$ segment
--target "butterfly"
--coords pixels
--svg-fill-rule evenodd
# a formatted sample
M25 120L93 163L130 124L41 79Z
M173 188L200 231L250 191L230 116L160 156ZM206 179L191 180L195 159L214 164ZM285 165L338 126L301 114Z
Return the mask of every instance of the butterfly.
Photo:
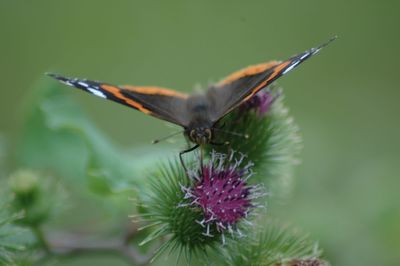
M65 77L52 73L47 74L65 84L85 91L102 98L117 102L155 117L183 127L183 133L195 145L179 153L181 162L185 169L182 157L184 153L192 151L205 144L214 144L213 139L216 132L216 124L226 115L251 98L258 92L269 85L280 77L286 74L306 60L317 53L337 37L333 37L327 42L321 45L294 56L284 61L273 61L248 67L233 73L221 81L210 86L204 94L190 95L165 88L148 86L119 86L92 80Z

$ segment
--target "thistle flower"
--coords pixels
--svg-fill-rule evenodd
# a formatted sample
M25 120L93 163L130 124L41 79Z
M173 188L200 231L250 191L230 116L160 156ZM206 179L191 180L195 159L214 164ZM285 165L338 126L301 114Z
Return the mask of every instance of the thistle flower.
M206 254L208 250L215 250L221 243L225 243L225 232L230 233L235 240L234 235L243 236L239 228L245 229L241 224L250 223L248 219L251 210L260 206L254 201L259 197L264 195L261 185L248 185L247 180L252 176L252 163L244 163L245 155L238 155L232 152L229 156L212 152L207 162L203 165L196 159L197 166L189 171L189 179L182 168L178 161L160 169L150 180L151 184L151 191L143 202L147 213L139 215L149 225L145 228L153 227L154 231L141 243L142 245L160 237L164 237L168 239L159 250L157 255L168 249L172 251L177 250L185 255L188 263L193 254Z
M193 171L189 172L189 176L193 181L190 187L186 187L182 186L182 190L185 194L183 199L191 199L190 203L181 204L180 206L196 206L200 208L203 214L203 218L198 223L205 228L204 236L214 237L210 232L211 226L215 225L217 232L221 233L223 243L226 241L223 233L227 230L232 234L236 231L240 236L242 235L237 225L239 221L246 220L251 209L256 206L253 200L264 195L262 191L262 187L258 185L254 186L248 185L247 181L253 174L250 169L253 163L249 162L243 167L241 166L246 155L241 154L238 160L236 159L233 152L228 156L216 153L212 151L210 161L199 171Z

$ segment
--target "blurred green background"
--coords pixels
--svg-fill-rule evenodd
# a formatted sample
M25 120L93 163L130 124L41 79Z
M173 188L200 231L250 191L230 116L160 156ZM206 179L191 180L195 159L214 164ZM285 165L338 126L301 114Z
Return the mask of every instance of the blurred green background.
M59 1L49 0L45 1L1 0L0 5L0 71L2 84L0 102L0 134L10 154L20 130L19 110L24 99L36 81L47 78L42 74L47 71L121 84L158 85L190 92L196 84L206 85L244 66L274 59L283 59L317 45L336 34L340 38L316 56L277 83L284 88L287 104L300 127L304 142L301 165L296 170L296 183L291 197L276 210L280 217L303 229L320 242L328 259L335 265L400 265L400 176L399 161L400 140L398 70L400 39L400 1L287 1L127 1ZM164 123L119 105L76 91L74 95L98 126L119 145L130 147L147 143L171 130ZM95 265L94 257L65 262L66 265Z

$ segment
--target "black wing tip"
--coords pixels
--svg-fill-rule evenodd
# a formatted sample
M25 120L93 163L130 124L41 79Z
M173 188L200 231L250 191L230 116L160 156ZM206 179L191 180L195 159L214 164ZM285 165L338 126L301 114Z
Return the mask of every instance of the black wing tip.
M46 72L44 73L46 76L55 77L58 75L52 72Z
M55 73L49 72L45 72L45 76L46 75L55 79L60 80L64 80L65 78Z
M338 37L339 36L335 35L332 37L327 41L319 46L317 49L321 49L327 46L338 38Z
M316 48L312 48L310 52L311 52L312 56L313 55L317 53L323 48L327 46L338 38L338 37L339 36L335 35L332 37L327 41L323 43L317 47Z
M289 63L282 71L282 75L284 75L296 67L301 63L318 53L320 50L328 45L332 42L337 39L336 35L332 37L329 40L315 48L312 48L300 54L296 55L289 59L288 58Z

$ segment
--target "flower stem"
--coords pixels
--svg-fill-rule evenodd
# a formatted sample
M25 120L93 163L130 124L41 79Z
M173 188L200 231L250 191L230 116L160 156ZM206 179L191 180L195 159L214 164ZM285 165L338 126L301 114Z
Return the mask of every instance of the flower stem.
M41 246L46 253L46 254L50 254L52 253L49 245L41 227L37 226L34 226L31 228L34 234L35 235L39 245Z

